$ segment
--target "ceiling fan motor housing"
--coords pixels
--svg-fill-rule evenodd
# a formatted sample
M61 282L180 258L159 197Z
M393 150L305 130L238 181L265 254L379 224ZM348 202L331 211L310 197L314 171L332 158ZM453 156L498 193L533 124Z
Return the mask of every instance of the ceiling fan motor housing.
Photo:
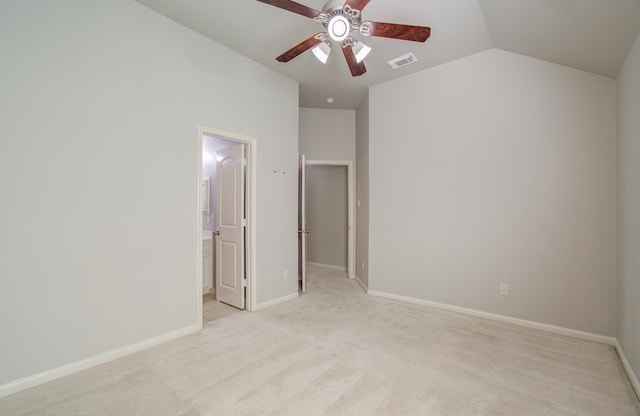
M315 20L320 21L327 30L333 39L339 42L345 39L351 30L355 30L359 29L361 22L361 14L359 10L354 9L349 6L344 4L344 0L331 0L324 5L322 13Z

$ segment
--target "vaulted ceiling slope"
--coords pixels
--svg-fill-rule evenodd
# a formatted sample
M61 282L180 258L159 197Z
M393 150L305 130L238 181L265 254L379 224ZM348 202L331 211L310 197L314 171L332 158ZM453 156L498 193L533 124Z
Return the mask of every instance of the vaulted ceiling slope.
M640 0L372 0L363 12L364 20L409 24L432 27L431 37L425 44L382 38L365 38L372 51L365 60L367 74L353 78L340 52L334 50L325 66L308 51L287 63L276 62L275 57L324 28L311 19L253 0L136 0L167 17L300 83L300 107L355 109L370 86L438 65L492 48L498 48L613 78L617 76L640 30ZM412 51L418 59L417 63L395 70L388 65L387 61ZM297 0L303 4L320 11L327 0ZM326 97L335 97L335 104L327 105Z

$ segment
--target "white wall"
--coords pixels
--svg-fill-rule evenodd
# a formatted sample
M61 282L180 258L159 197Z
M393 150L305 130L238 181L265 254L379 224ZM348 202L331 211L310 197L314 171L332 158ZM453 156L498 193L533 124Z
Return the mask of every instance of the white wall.
M637 376L640 372L640 220L640 120L638 116L640 112L640 38L639 36L618 78L618 247L618 277L617 284L618 306L618 339L630 364Z
M196 246L196 230L199 205L197 199L197 125L201 125L258 138L257 225L258 303L297 293L296 280L283 280L283 269L296 270L297 225L296 220L297 180L298 84L183 27L130 0L84 0L36 1L6 0L0 3L0 138L0 194L2 198L0 224L0 385L196 324ZM291 175L271 174L276 169ZM46 221L33 221L46 213Z
M615 336L616 152L616 84L614 80L499 50L491 50L370 88L370 251L369 288L608 336ZM510 285L510 297L500 297L498 288L501 281Z
M369 110L369 96L367 92L356 112L356 201L360 202L357 206L356 247L356 275L365 286L368 285L369 251Z

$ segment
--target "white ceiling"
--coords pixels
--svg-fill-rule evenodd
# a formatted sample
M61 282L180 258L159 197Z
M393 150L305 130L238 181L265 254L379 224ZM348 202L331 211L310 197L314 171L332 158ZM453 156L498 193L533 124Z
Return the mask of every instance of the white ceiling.
M359 78L352 77L340 51L335 47L326 65L320 64L309 50L288 63L276 62L275 57L323 29L321 24L297 14L253 0L136 0L173 20L268 67L300 83L300 107L355 109L370 86L470 55L491 48L498 48L615 78L640 31L640 0L372 0L363 12L363 20L429 26L432 30L430 39L425 44L392 39L357 36L374 49L364 61L368 72ZM386 61L412 51L420 62L396 70L390 69ZM304 5L321 10L326 0L298 0ZM325 104L326 97L335 97L334 105Z

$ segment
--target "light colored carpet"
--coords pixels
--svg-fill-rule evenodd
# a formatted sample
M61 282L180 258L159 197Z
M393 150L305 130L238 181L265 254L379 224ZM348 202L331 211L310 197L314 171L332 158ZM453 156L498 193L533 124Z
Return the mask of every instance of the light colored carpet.
M617 415L640 415L640 407L612 347L408 304L366 296L354 281L342 277L338 272L310 267L308 292L299 299L255 313L238 313L209 323L201 332L69 377L0 400L1 415L296 415L440 415L444 416L515 415Z
M242 312L246 313L232 306L223 303L216 300L215 293L203 295L203 324L208 325L210 321L212 321L226 317L233 314Z

